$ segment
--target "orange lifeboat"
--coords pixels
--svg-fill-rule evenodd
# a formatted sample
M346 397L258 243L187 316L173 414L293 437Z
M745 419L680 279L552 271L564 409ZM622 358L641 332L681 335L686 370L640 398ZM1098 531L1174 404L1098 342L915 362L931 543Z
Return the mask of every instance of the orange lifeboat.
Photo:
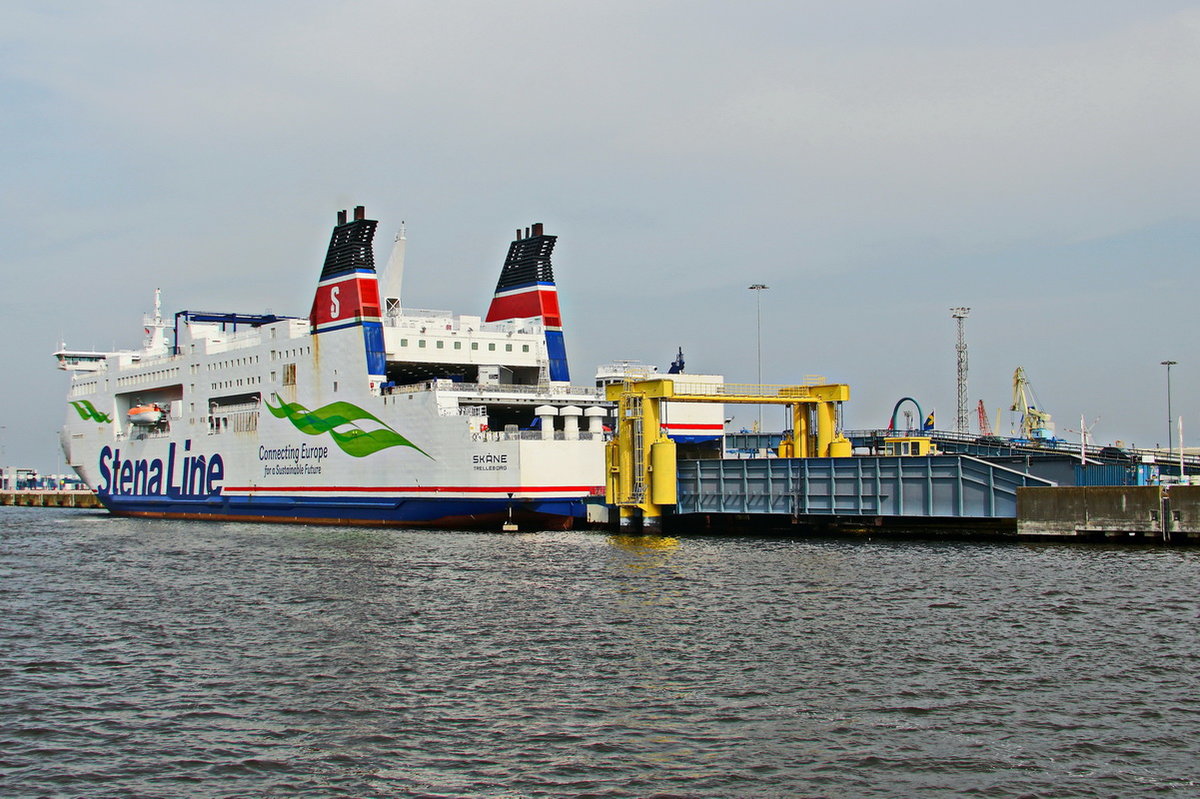
M128 413L128 418L130 422L136 425L148 426L157 424L163 420L166 414L164 409L159 405L152 403L138 405L130 409Z

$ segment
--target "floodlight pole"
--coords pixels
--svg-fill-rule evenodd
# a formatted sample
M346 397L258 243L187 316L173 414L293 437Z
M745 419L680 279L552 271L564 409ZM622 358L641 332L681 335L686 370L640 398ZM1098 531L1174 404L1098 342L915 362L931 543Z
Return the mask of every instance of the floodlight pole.
M757 381L760 387L762 384L761 329L761 291L769 289L769 286L761 283L754 283L747 288L754 291L756 295L757 327ZM758 433L762 434L762 405L760 403L759 408Z
M1168 461L1173 451L1173 432L1174 422L1172 414L1171 399L1171 366L1176 365L1178 361L1170 360L1165 360L1160 363L1166 367L1167 397L1168 421ZM1182 439L1181 441L1181 461L1182 459Z

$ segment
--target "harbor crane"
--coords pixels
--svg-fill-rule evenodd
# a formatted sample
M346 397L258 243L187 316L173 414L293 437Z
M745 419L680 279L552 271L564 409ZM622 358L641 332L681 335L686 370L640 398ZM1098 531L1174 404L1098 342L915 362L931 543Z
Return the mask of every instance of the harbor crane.
M985 407L984 401L982 399L978 401L977 414L980 434L983 436L992 436L993 432L989 422Z
M1030 441L1046 442L1054 440L1054 424L1049 413L1040 410L1030 402L1030 398L1038 402L1023 368L1019 366L1014 372L1013 383L1013 400L1010 410L1021 414L1020 427L1020 436Z

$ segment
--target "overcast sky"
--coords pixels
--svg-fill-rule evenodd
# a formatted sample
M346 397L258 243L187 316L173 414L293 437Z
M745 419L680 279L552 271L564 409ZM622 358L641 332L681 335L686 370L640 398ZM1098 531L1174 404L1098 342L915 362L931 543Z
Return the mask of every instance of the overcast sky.
M1165 444L1168 424L1165 359L1172 359L1172 411L1184 418L1186 444L1200 446L1200 356L1194 355L1200 217L1200 4L1162 1L656 2L162 2L41 0L0 5L1 257L0 462L60 471L57 431L64 417L67 379L50 357L62 339L75 348L137 347L158 286L168 313L185 308L306 315L336 211L361 203L380 224L377 258L382 264L402 219L408 227L405 305L483 314L514 229L540 221L559 239L555 262L574 383L590 383L597 364L623 358L666 366L681 345L690 371L723 373L732 383L757 381L755 283L762 282L762 380L786 384L814 374L851 385L848 427L884 426L897 399L911 395L952 429L956 404L955 306L967 306L971 419L981 398L992 416L1011 403L1013 370L1023 365L1041 404L1064 430L1086 417L1100 443ZM732 408L746 425L757 411Z

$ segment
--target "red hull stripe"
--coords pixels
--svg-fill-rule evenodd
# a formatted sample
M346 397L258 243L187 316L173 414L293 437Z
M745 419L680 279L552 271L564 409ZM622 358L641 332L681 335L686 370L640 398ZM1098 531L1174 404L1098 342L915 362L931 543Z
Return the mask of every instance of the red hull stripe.
M469 486L279 486L275 487L261 486L226 486L224 492L260 493L265 492L281 493L298 492L351 493L366 492L382 492L429 493L449 492L472 493L505 493L510 492L522 494L537 493L541 494L550 493L576 494L604 490L604 486L501 486L491 487Z
M324 518L299 516L222 514L131 511L111 511L114 516L211 521L288 523L293 524L351 526L428 528L432 526L471 529L485 529L489 523L507 518L500 514L487 514L479 516L449 516L434 520L414 521L357 519L353 518ZM560 517L547 514L535 514L539 527L554 530L572 530L574 520L570 517ZM518 512L518 518L528 518L530 514Z
M693 430L723 430L723 425L719 424L683 424L668 423L660 425L663 429Z

